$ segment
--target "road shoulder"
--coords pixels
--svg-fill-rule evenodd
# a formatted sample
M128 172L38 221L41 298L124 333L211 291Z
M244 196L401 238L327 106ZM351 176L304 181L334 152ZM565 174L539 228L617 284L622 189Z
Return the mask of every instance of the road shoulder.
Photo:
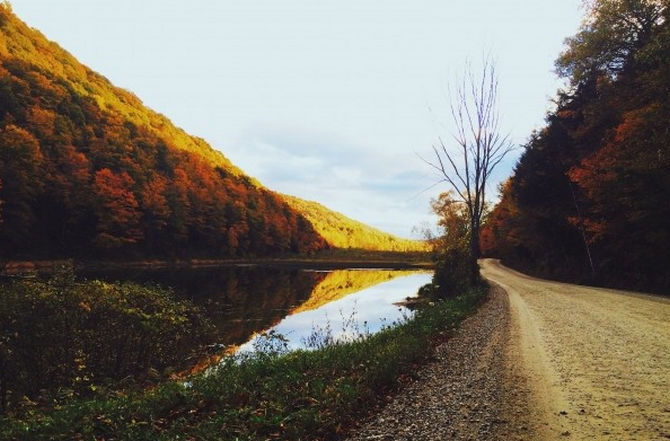
M351 436L350 441L369 440L423 440L503 440L508 439L498 433L509 433L508 427L515 428L516 424L506 420L503 414L505 404L503 392L506 374L506 343L509 337L509 307L506 293L498 288L493 288L488 299L476 314L462 322L448 341L436 348L435 359L418 373L418 380L399 393L380 413L364 424Z

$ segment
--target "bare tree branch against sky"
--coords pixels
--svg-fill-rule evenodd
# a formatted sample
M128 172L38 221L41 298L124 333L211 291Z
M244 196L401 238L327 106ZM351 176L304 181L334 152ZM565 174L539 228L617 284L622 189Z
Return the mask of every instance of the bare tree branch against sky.
M498 105L499 87L495 63L488 57L483 60L480 74L476 73L472 65L468 63L463 77L450 97L450 106L453 131L451 141L444 141L441 137L438 144L433 146L434 159L423 161L439 172L443 182L448 184L467 207L470 230L470 252L473 259L479 258L479 232L487 201L486 190L493 171L514 148L509 133L502 131L500 110Z

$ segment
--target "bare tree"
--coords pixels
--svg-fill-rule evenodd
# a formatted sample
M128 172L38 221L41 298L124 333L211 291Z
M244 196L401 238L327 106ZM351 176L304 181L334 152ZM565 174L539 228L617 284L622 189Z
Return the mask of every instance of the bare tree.
M486 203L486 187L493 170L514 147L509 138L509 133L503 134L500 130L501 119L498 108L498 80L494 62L487 58L483 63L481 76L476 76L469 64L463 78L454 93L450 90L450 109L455 129L452 135L452 142L446 144L441 137L438 144L433 145L434 160L423 160L440 173L443 182L447 182L453 189L456 196L466 205L470 231L469 248L472 274L477 275L477 260L480 256L479 234Z

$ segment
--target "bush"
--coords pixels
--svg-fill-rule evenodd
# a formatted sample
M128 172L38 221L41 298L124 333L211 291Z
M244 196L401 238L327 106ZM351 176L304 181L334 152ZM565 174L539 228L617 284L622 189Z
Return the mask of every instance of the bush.
M451 298L468 291L479 286L483 283L482 279L478 277L473 281L470 264L471 260L468 250L458 247L451 247L435 255L435 270L431 284L422 287L419 293L420 296L432 300L439 300Z
M198 346L208 342L211 328L197 308L188 303L174 299L171 292L157 286L140 285L133 283L107 283L99 281L79 281L70 273L58 275L47 281L31 280L16 281L0 288L0 410L5 411L22 397L28 401L48 398L53 399L66 398L87 393L102 385L109 385L122 379L160 377L160 371L185 365L189 354Z

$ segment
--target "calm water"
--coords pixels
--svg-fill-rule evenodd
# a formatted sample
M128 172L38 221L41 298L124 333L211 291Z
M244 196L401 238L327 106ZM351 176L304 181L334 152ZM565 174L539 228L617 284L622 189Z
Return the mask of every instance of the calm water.
M345 341L365 334L378 332L381 328L404 320L412 314L410 310L396 304L416 295L420 286L430 282L431 275L426 273L406 272L402 273L378 271L374 274L385 276L392 275L392 279L383 281L376 285L361 289L349 294L342 298L324 304L315 309L301 310L291 313L270 330L284 337L289 349L299 349L309 345L310 337L317 336L318 340L327 335L335 341ZM242 350L252 350L260 337L256 336L252 340L241 347ZM337 277L347 271L338 271L331 275ZM355 276L356 272L351 271L349 275Z
M330 334L336 338L363 332L374 332L410 314L408 309L393 304L415 295L419 287L429 282L431 275L425 271L351 270L321 271L254 266L238 267L190 268L111 271L83 274L87 277L108 280L127 280L156 283L171 287L177 297L191 300L202 308L216 327L220 343L225 346L242 345L243 349L252 347L254 338L265 331L274 330L287 338L289 347L300 348L313 331L330 329Z

